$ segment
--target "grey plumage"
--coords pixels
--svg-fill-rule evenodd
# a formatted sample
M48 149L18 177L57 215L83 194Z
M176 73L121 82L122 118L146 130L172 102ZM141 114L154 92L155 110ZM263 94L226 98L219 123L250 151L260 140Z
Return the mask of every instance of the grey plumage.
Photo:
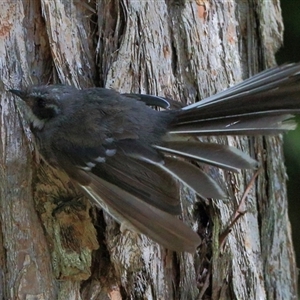
M90 199L105 210L120 223L126 227L147 235L155 241L172 250L193 252L200 243L200 237L174 215L180 214L180 201L176 182L181 182L203 198L227 198L226 194L216 182L192 163L194 161L233 171L256 168L257 162L241 151L229 146L200 142L196 136L239 134L247 135L274 134L295 128L295 123L292 119L294 113L300 113L300 64L289 64L263 72L223 92L186 107L172 110L156 111L146 105L153 105L167 108L170 103L172 107L176 106L173 101L149 95L121 94L111 90L96 88L78 90L73 87L58 85L28 87L26 91L10 90L27 103L26 116L39 143L39 150L44 158L53 166L64 170Z

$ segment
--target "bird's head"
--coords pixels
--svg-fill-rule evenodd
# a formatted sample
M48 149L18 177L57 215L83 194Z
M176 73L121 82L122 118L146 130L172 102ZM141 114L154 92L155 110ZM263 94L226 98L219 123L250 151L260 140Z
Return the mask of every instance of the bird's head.
M18 90L14 89L8 90L19 97L23 101L18 101L21 105L21 110L28 122L36 129L42 129L48 120L56 117L61 114L62 110L62 102L67 94L68 95L76 90L76 88L70 86L60 85L51 85L47 86L31 86L24 90ZM22 105L25 103L27 105Z

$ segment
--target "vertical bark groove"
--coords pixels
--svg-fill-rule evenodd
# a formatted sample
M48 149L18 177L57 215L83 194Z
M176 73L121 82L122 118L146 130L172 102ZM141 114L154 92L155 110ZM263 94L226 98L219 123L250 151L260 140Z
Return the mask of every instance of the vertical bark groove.
M222 182L231 197L230 201L202 200L191 207L186 201L195 197L188 190L182 189L183 220L200 233L203 243L196 254L177 254L164 249L147 238L128 231L123 232L110 217L94 208L72 185L65 174L53 171L40 161L33 151L32 138L25 123L21 126L12 98L6 91L10 88L24 87L31 83L68 83L78 87L103 86L123 92L137 92L155 94L174 98L188 104L220 91L263 68L275 64L274 55L282 41L282 24L279 1L268 2L268 6L260 1L170 1L136 1L114 0L76 1L24 1L0 2L0 53L2 58L0 72L1 105L0 206L1 211L0 270L0 297L7 299L25 298L58 299L290 299L296 299L296 272L287 207L285 182L286 178L281 147L282 141L279 137L253 139L230 137L210 140L235 146L253 155L261 164L264 170L248 195L245 206L246 212L220 243L220 236L226 231L253 172L230 173L203 166L217 181Z

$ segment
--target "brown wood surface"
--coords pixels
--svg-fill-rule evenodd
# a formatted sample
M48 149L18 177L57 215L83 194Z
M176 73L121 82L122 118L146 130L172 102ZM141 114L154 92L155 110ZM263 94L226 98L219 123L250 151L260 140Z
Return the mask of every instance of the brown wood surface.
M193 206L187 205L187 198L195 198L186 189L182 189L183 219L203 237L203 243L196 254L177 254L167 251L147 238L128 231L122 231L112 219L96 209L74 189L63 175L48 168L40 159L35 150L27 124L20 118L8 89L25 87L30 84L67 83L80 87L103 86L123 92L148 93L171 97L186 104L200 100L275 64L274 54L282 42L283 29L279 1L164 0L154 1L114 0L80 1L15 0L0 2L0 72L1 106L0 207L1 211L0 260L0 299L7 299L247 299L296 299L296 266L287 211L286 176L280 137L254 138L211 138L237 147L249 153L259 161L262 167L257 180L239 209L245 214L227 231L244 193L255 171L232 173L204 168L227 189L231 198L227 200L199 201Z

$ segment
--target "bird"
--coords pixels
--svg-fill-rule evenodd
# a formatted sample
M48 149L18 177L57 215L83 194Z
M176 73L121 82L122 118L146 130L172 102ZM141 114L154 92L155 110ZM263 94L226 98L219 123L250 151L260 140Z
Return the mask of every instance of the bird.
M275 67L257 74L244 81L221 92L195 103L182 107L170 108L176 101L159 96L139 94L121 94L114 90L99 87L79 89L72 86L60 84L29 86L21 90L11 88L10 92L17 96L17 102L23 105L22 114L29 124L39 152L44 160L53 167L65 172L76 186L96 205L105 211L125 228L144 234L162 246L173 251L194 253L201 242L201 237L177 217L181 214L181 205L178 190L178 183L183 184L200 197L206 199L224 199L228 197L226 193L217 182L197 166L194 162L236 172L242 169L254 169L258 167L258 162L247 154L236 148L227 145L202 141L200 137L223 135L265 135L276 134L295 129L296 125L293 116L300 112L300 62ZM159 110L153 109L153 105L163 108Z

